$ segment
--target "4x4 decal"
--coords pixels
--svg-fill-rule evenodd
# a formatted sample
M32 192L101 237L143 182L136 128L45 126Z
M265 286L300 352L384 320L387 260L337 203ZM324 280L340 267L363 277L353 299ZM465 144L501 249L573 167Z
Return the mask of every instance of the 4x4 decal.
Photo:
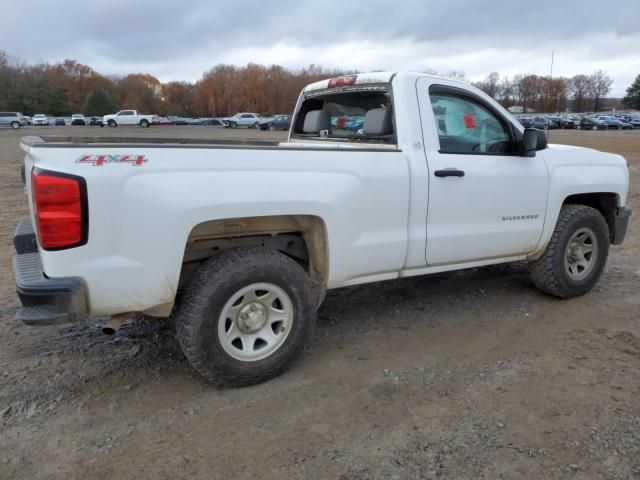
M91 164L94 166L102 166L108 163L128 163L134 166L141 166L149 160L143 155L128 154L120 155L101 155L81 155L76 161L76 163L86 163Z

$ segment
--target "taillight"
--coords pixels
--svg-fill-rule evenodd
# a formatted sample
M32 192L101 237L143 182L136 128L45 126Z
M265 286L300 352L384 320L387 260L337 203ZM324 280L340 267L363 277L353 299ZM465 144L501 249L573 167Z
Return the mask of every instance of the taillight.
M55 250L69 248L82 245L87 242L88 224L86 186L84 179L76 176L34 169L31 180L31 189L37 236L41 248L48 250Z
M342 86L346 86L355 85L357 79L357 75L347 75L345 76L336 77L330 79L328 83L328 88L332 88Z

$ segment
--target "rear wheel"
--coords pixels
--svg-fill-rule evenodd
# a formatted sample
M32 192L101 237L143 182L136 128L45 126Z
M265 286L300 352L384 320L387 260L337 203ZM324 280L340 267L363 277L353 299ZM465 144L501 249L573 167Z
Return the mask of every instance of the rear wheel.
M12 129L19 129L20 127L20 123L16 121L12 121L10 125Z
M150 124L149 123L146 119L142 119L140 122L140 126L145 128L149 128Z
M221 385L240 386L258 383L274 377L283 372L301 351L315 324L315 305L312 287L305 271L293 260L280 252L260 247L241 247L223 252L205 262L195 274L181 302L176 319L178 339L189 362L208 382Z
M560 298L570 298L582 295L590 291L599 279L607 259L609 247L609 231L606 221L599 211L591 207L580 205L563 205L553 235L543 255L538 259L530 264L530 271L533 282L541 291Z

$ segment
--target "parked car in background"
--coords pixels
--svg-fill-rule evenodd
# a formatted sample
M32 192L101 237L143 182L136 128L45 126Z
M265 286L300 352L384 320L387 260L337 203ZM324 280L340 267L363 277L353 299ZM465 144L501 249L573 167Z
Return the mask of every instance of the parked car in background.
M12 128L17 129L28 124L26 117L19 112L0 112L0 126L8 126Z
M633 128L640 128L640 117L630 117L629 121L628 123L632 125Z
M76 125L80 125L85 126L86 124L86 120L83 114L73 114L71 118L71 124L72 126Z
M53 121L52 125L57 126L66 126L67 124L66 120L63 118L54 118Z
M571 129L575 128L575 124L573 121L566 118L559 117L555 116L549 116L551 117L546 117L552 122L553 126L552 128L567 129Z
M24 117L26 120L28 125L32 125L32 117L28 116L25 115Z
M262 130L269 130L273 131L280 130L289 130L291 123L291 116L289 115L280 114L269 118L265 119L259 123L258 127Z
M201 118L197 119L201 122L201 125L211 126L218 127L225 127L226 125L225 121L223 119L217 118Z
M534 128L534 124L532 118L530 117L517 117L518 122L523 126L526 128Z
M633 128L632 124L625 123L613 116L601 116L597 118L603 122L607 125L609 129L616 129L620 130Z
M192 118L185 118L186 124L192 126L202 125L203 124L201 120L200 119Z
M49 125L49 121L45 114L35 114L32 118L32 125Z
M228 123L228 128L235 128L240 127L255 128L260 124L261 118L260 116L254 113L246 113L238 113L231 117L225 119Z
M545 129L556 128L553 123L548 117L540 116L534 116L533 119L534 128L541 129Z
M93 126L98 126L102 125L102 119L101 117L97 117L93 116L95 117L89 117L88 122L87 120L88 125Z
M213 127L224 128L228 125L227 124L224 119L218 118L212 118L205 124Z
M608 128L608 125L604 122L601 121L596 118L592 117L583 117L581 120L579 125L580 129L600 130L604 130Z
M167 118L166 117L154 116L152 122L153 125L162 126L169 126L173 125L173 122Z
M135 110L123 110L115 114L103 116L103 125L107 125L110 127L116 127L119 125L127 126L128 125L137 125L148 128L151 125L154 115L150 114L141 114Z
M168 116L167 118L170 120L173 125L187 125L187 123L185 119L181 117L175 116Z

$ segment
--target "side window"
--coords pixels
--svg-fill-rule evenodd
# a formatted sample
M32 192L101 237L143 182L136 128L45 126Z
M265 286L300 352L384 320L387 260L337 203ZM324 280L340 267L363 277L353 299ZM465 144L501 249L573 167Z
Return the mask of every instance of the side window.
M448 93L431 93L430 97L434 113L436 126L438 133L441 153L460 153L464 154L487 153L503 154L512 152L512 143L507 125L496 115L479 103L470 98Z
M243 118L253 118L253 115L249 114L244 114L240 117Z

